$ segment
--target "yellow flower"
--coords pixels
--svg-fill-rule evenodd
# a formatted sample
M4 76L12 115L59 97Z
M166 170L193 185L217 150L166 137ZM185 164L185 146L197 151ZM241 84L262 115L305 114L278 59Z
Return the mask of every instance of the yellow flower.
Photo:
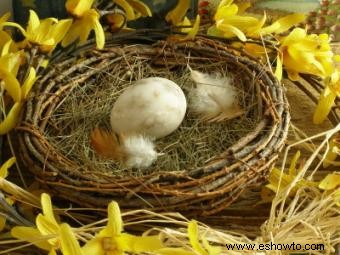
M335 70L335 71L331 76L324 79L325 87L319 98L318 104L314 112L313 119L314 124L319 124L323 122L327 117L332 107L337 96L340 97L340 72L339 70Z
M5 25L16 27L22 32L25 37L25 41L24 45L30 47L34 45L38 46L40 51L44 53L49 53L53 51L57 45L63 38L72 24L72 20L70 19L58 20L54 18L49 18L40 20L36 13L32 10L28 11L30 12L28 23L25 31L20 25L12 22L6 22Z
M201 236L202 241L202 245L200 244L199 239L199 231L197 221L193 220L189 222L188 227L188 235L190 243L192 247L198 254L203 255L211 255L220 254L220 248L211 246L203 234L202 238Z
M6 92L12 97L15 102L20 102L21 100L21 92L20 85L16 77L21 60L21 54L22 53L19 52L15 53L10 53L0 56L0 82L2 79L3 83L4 89L8 91Z
M100 15L95 9L91 9L92 3L93 5L93 0L66 0L66 8L69 13L75 18L68 32L62 41L62 46L67 46L74 42L79 38L79 43L85 43L89 36L91 31L94 30L96 40L97 48L102 49L105 43L105 36L103 28L99 21Z
M114 0L112 1L123 9L124 10L117 10L113 13L111 13L107 15L105 15L106 20L110 27L110 32L115 32L123 28L126 28L126 25L127 21L136 19L140 17L143 17L152 16L151 10L150 10L148 6L141 1L137 0Z
M311 74L323 77L329 76L334 72L333 55L329 42L328 34L319 34L321 35L312 34L308 35L304 29L300 28L295 28L289 35L280 39L279 55L278 56L288 74L289 78L294 81L299 79L299 73Z
M242 41L246 41L246 34L256 34L259 29L264 25L266 18L265 14L261 20L254 17L242 15L244 11L249 5L239 8L239 6L233 3L233 0L222 0L218 6L217 10L214 16L215 24L208 29L208 35L221 36L228 38L231 38L236 36Z
M129 20L134 20L142 16L144 17L151 16L152 16L151 10L150 10L148 6L141 1L137 0L113 0L114 3L118 5L125 11L126 19Z
M13 52L17 51L17 48L11 37L7 32L2 30L4 25L5 25L10 15L10 13L7 13L0 17L0 52L2 52L4 47L7 45L9 52ZM3 55L2 53L1 55Z
M20 114L23 103L37 78L35 70L31 67L22 87L16 77L20 66L23 52L22 51L11 53L9 51L11 45L11 41L9 41L3 46L0 58L0 81L2 81L3 87L12 98L13 98L14 104L5 116L2 122L0 122L0 135L6 134L15 127Z
M331 174L329 174L320 182L319 187L320 189L327 190L331 190L335 189L340 186L340 172L335 172Z
M261 58L262 60L266 60L266 54L272 53L273 51L273 50L262 45L260 45L256 43L251 43L245 42L247 43L239 42L234 42L233 41L232 46L240 49L250 55L254 57Z
M0 135L2 135L6 134L13 129L16 125L18 121L19 116L22 108L22 103L20 102L16 102L11 108L2 122L0 122Z
M287 174L283 172L279 169L274 167L271 171L268 181L270 182L266 186L266 187L274 192L278 192L282 190L292 183L296 177L302 166L299 168L297 168L297 162L300 157L300 151L297 151L297 152L294 157L293 157ZM301 178L293 188L291 193L290 195L294 194L298 189L298 188L303 187L309 186L310 187L317 187L319 183L311 181L309 181Z
M59 224L57 222L54 215L51 200L49 195L44 192L41 196L41 201L42 209L43 213L38 215L36 218L36 224L37 228L29 227L25 227L17 226L12 228L11 233L12 236L18 239L29 242L38 247L44 250L49 251L49 254L56 254L56 250L60 249L64 255L82 255L79 244L72 230L69 225L65 223Z
M107 226L103 229L92 239L87 242L82 248L83 254L110 255L122 255L126 252L135 254L151 252L155 251L163 247L163 245L159 237L160 236L136 236L125 233L123 233L123 224L118 204L115 202L111 202L108 206L108 221Z
M110 29L111 32L115 32L121 29L126 27L126 22L127 20L124 14L122 13L114 13L106 15L106 20L109 25Z
M72 21L71 19L66 19L58 21L57 19L53 18L48 18L40 21L36 13L32 10L30 10L30 14L26 31L26 38L30 43L34 45L34 44L39 45L40 52L48 53L53 51L58 43L61 41L67 32L71 25Z
M262 28L257 31L257 36L261 35L263 36L269 34L279 34L287 31L295 25L296 25L305 20L305 14L295 13L280 18L270 25L267 26Z
M184 18L190 6L190 0L178 0L178 2L174 9L170 10L166 16L166 21L167 21L175 25L179 24Z
M85 15L86 12L91 9L92 6L94 2L94 0L67 0L65 4L66 10L71 14L76 17L80 18Z
M20 112L21 106L21 101L22 97L20 84L16 78L16 77L20 64L21 52L11 53L7 53L9 46L10 41L4 47L1 54L0 59L0 82L2 82L3 87L7 92L13 99L15 103L14 104L8 113L4 118L2 122L0 122L0 135L5 134L11 130L15 125Z
M340 188L339 190L340 184L340 172L335 172L331 174L329 174L320 182L318 187L323 190L330 192L335 191L334 194L334 199L336 203L336 205L340 207Z
M3 164L0 168L0 179L2 178L6 178L8 174L8 169L14 164L16 160L15 157L12 157ZM6 222L6 218L0 215L0 232L4 229ZM12 202L14 202L9 199L6 199L6 200L10 205Z
M7 45L9 45L6 47L9 47L8 51L11 52L16 52L17 50L16 44L13 41L11 37L7 32L3 31L0 30L0 52L2 52L4 47Z
M6 23L10 16L10 13L8 12L4 14L5 15L0 16L0 29L2 29L5 23Z
M200 17L201 16L197 15L193 26L190 20L186 17L185 17L183 21L177 24L178 27L184 27L179 30L183 33L185 33L187 34L183 36L181 35L176 35L170 36L169 35L168 40L177 41L182 41L193 40L197 34L199 30L200 21Z
M217 247L211 246L204 235L201 237L202 243L203 244L200 243L199 238L200 235L198 226L197 221L193 220L189 222L187 230L187 234L189 239L189 242L192 248L192 251L184 249L185 248L174 248L170 247L159 249L161 250L156 251L156 254L165 255L193 255L197 254L204 255L214 255L221 254L221 250L220 247Z
M306 18L303 14L294 14L288 15L279 19L272 24L265 27L263 27L266 21L266 14L263 15L261 19L257 19L256 17L244 15L244 11L250 6L249 3L244 3L234 4L232 0L222 0L218 6L214 16L215 24L207 30L209 35L220 36L228 38L237 37L242 41L246 41L246 36L257 38L269 34L278 34L286 31L293 26L301 22Z
M323 167L326 168L330 166L331 165L336 165L340 166L340 162L335 162L336 158L340 155L340 134L339 134L334 137L330 139L329 146L325 159L325 160L323 163Z
M2 122L0 122L0 135L6 134L16 126L23 103L26 99L30 90L37 79L35 69L31 67L22 87L16 78L16 76L20 64L21 52L17 52L15 53L10 53L0 57L0 81L3 80L4 88L7 92L14 100L14 104L9 111Z
M179 27L184 27L179 30L187 35L183 36L170 36L169 39L172 40L177 40L181 41L186 40L190 40L194 39L199 30L200 22L200 17L201 16L197 15L193 25L192 24L190 20L186 17L186 14L190 6L191 1L189 0L179 0L174 8L167 13L166 17L166 21L170 23Z
M14 164L16 160L15 157L13 157L9 159L0 167L0 178L6 178L8 174L8 169Z

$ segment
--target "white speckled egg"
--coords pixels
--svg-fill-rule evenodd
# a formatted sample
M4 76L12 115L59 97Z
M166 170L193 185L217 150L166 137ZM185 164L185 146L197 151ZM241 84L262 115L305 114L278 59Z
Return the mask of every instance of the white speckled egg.
M157 139L168 135L177 129L181 123L185 115L187 104L185 96L182 90L177 84L170 80L159 77L151 77L136 81L136 82L125 90L118 98L114 104L111 113L111 122L112 130L118 134L142 134Z

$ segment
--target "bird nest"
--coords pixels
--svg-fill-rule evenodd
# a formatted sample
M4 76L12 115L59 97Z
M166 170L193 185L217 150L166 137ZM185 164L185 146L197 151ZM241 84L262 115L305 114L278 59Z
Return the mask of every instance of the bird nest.
M277 159L286 139L290 117L284 89L274 76L271 70L250 57L222 42L200 37L196 37L195 41L185 42L161 41L135 44L111 40L103 50L95 50L91 44L81 48L71 54L64 53L56 58L41 75L27 103L20 123L18 135L21 151L18 155L22 162L34 175L36 179L45 184L58 196L86 207L105 207L109 201L116 200L122 208L146 208L157 211L178 211L189 214L213 214L225 208L239 196L245 188L262 183ZM142 78L158 76L173 80L187 93L193 85L187 65L202 72L228 75L239 93L239 102L245 113L235 119L216 122L205 122L198 118L189 108L182 124L174 133L156 141L156 150L162 154L153 165L146 169L129 169L112 161L99 158L92 150L89 141L90 131L97 126L109 127L109 116L113 104L122 91L134 81Z

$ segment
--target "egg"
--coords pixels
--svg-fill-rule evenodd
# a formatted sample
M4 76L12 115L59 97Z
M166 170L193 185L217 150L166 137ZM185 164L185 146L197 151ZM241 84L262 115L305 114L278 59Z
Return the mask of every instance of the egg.
M112 129L115 133L127 135L132 134L140 134L155 139L165 137L177 129L183 120L186 112L187 104L185 96L181 88L174 82L168 79L159 77L151 77L139 80L130 86L126 88L124 92L120 95L114 104L111 113L111 118L110 120Z

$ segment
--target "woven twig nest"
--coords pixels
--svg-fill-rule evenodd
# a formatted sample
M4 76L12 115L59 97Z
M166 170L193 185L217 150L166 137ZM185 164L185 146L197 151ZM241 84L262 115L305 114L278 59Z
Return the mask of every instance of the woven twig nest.
M188 214L213 214L225 208L231 203L249 186L263 183L269 171L276 161L286 139L290 117L284 89L267 67L221 42L205 38L196 38L195 42L172 42L160 41L154 44L121 44L108 43L104 50L99 51L90 46L84 47L71 56L62 55L42 73L35 90L28 101L19 128L20 157L22 162L34 175L36 179L48 186L50 190L58 196L86 207L106 207L108 201L116 200L122 208L146 208L157 211L178 211ZM246 113L240 120L233 120L218 124L195 122L198 128L198 135L211 125L218 130L205 132L203 141L211 134L216 137L210 141L208 151L215 151L215 155L204 158L205 150L200 151L199 142L191 137L183 137L177 143L180 148L185 147L184 141L197 145L197 154L201 155L197 164L191 160L186 158L185 149L172 151L172 157L185 158L184 162L177 165L177 169L166 168L159 160L147 171L143 172L124 169L117 171L114 164L94 160L95 156L90 147L84 148L81 153L88 155L76 157L71 151L78 144L73 140L68 140L77 132L82 131L84 141L88 141L89 132L94 126L104 124L108 121L110 108L114 99L106 97L110 102L106 105L101 98L109 89L113 90L112 95L119 94L118 87L144 77L156 74L175 79L179 76L185 76L188 62L195 70L226 72L230 74L242 96L240 102ZM90 106L87 111L81 113L76 123L70 124L77 114L69 113L70 103L66 101L73 94L73 108L86 108L90 101L98 104L97 110ZM169 139L177 139L181 132L188 132L193 121L188 120ZM222 139L224 133L230 133L236 126L240 127L234 134L234 140L230 145ZM101 123L81 124L96 113ZM111 87L103 86L99 82L114 76ZM161 141L163 152L173 145L173 141ZM69 145L66 150L60 148L61 140ZM245 128L245 123L250 120L254 124ZM61 116L65 118L61 121L57 119ZM228 129L228 124L234 128ZM190 118L190 112L186 118Z

